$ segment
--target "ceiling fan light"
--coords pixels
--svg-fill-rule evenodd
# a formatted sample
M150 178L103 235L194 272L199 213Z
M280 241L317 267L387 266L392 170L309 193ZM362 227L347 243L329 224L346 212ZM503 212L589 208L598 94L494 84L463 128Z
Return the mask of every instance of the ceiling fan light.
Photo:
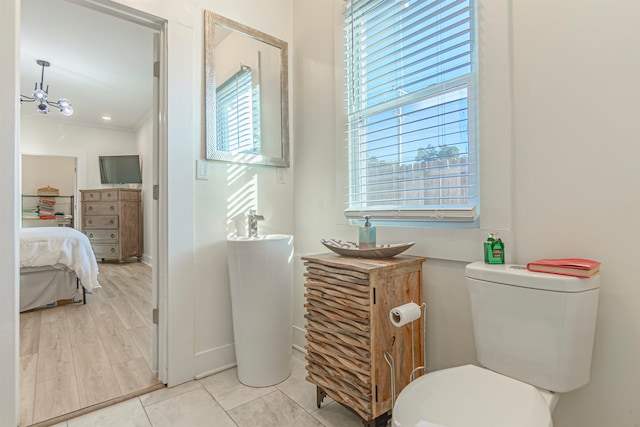
M58 100L57 104L60 109L71 107L71 102L67 99L63 98L59 100Z
M33 97L38 101L46 101L47 99L47 92L41 89L38 89L33 92Z
M32 99L31 98L20 94L20 102L30 102L37 101L36 111L42 114L47 114L49 111L49 105L54 106L59 109L64 116L69 116L73 114L73 109L69 100L65 98L61 98L55 103L48 101L48 84L43 91L44 83L44 73L45 67L50 67L50 62L43 60L37 60L36 63L42 67L42 71L40 85L36 81Z
M49 108L48 105L43 102L38 104L37 103L36 111L43 114L47 114L49 112Z

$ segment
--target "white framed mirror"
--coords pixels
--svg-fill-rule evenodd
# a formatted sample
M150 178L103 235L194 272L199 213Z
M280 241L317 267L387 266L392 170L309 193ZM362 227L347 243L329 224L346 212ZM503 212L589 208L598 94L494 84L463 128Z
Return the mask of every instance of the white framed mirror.
M288 58L288 46L286 42L214 13L205 10L204 33L206 158L212 160L289 167Z

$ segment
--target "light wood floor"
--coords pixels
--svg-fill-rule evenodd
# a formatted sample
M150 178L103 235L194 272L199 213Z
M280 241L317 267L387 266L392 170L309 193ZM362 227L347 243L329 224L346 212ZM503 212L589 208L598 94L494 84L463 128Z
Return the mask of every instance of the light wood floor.
M151 366L151 268L143 263L134 262L123 264L99 263L99 281L102 288L87 296L87 305L72 304L20 313L20 426L26 426L149 388L159 382L152 372Z

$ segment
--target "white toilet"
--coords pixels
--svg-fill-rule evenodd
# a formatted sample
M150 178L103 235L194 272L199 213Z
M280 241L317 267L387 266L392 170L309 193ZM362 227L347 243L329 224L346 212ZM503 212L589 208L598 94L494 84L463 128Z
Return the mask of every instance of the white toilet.
M468 365L433 372L420 377L407 386L399 395L393 408L392 426L400 427L552 427L551 413L558 399L557 393L572 391L588 383L589 378L599 291L599 276L587 279L531 272L519 265L492 265L476 262L466 266L478 362L484 367Z

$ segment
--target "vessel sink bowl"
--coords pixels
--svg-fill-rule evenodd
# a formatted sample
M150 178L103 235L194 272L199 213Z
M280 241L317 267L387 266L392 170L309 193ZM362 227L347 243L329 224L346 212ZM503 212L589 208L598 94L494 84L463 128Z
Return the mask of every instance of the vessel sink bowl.
M283 382L291 373L293 307L293 236L278 234L271 234L252 237L236 237L227 239L228 258L233 324L238 377L241 383L254 387L264 387Z

